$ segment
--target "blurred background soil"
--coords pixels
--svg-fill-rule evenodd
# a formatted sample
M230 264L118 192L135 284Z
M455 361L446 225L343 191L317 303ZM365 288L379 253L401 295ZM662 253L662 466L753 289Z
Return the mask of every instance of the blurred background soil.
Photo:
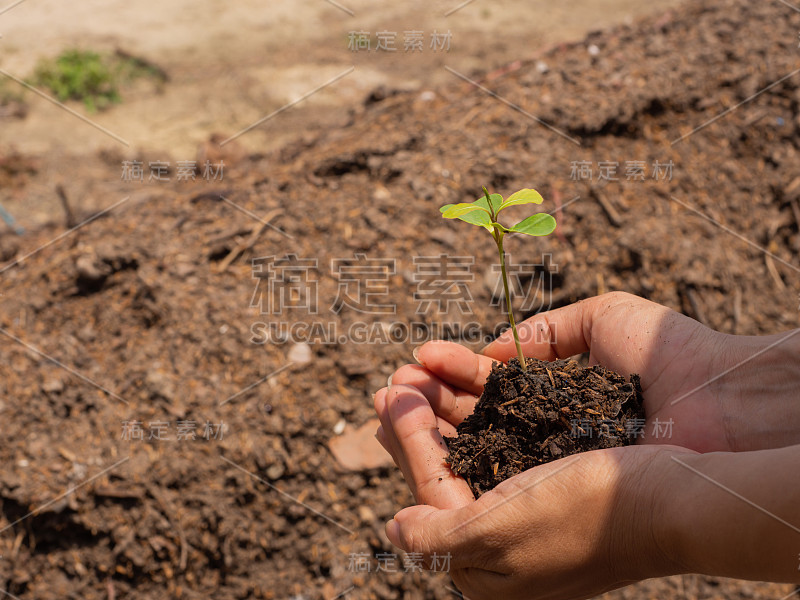
M39 168L48 176L32 181L23 204L5 198L14 215L44 222L58 205L52 191L55 177L70 184L85 197L85 180L108 182L110 192L119 180L118 156L109 164L98 161L95 153L110 148L130 157L142 155L149 161L194 159L197 147L215 133L233 134L327 82L350 67L357 69L346 78L328 87L241 138L240 143L248 152L265 152L324 127L341 126L372 90L381 86L394 90L423 90L454 81L444 64L464 73L474 69L491 70L532 54L552 44L575 40L592 30L679 5L676 0L642 3L634 0L473 2L446 16L464 2L436 0L430 2L376 3L363 0L333 4L320 0L298 2L291 0L225 2L221 0L155 2L91 1L72 4L55 0L27 1L0 16L0 68L21 79L30 75L40 60L54 57L69 47L111 52L121 50L157 66L168 75L170 83L154 94L152 86L138 85L124 90L124 102L90 118L131 144L123 147L91 127L79 126L60 109L27 92L26 98L27 119L3 119L0 147L37 157ZM397 32L397 54L348 50L350 31L367 31L374 49L378 31ZM403 31L422 31L426 39L424 52L403 52ZM433 31L452 33L450 51L435 53L427 47Z

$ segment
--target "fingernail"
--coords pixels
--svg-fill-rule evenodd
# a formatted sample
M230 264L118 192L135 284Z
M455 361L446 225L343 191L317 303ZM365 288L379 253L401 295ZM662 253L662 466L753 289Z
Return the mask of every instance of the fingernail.
M392 375L390 375L387 380L387 387L390 388L392 384Z
M420 346L416 346L412 351L412 355L417 364L421 366L424 366L423 362L420 360L419 355L419 351L421 347L421 344Z

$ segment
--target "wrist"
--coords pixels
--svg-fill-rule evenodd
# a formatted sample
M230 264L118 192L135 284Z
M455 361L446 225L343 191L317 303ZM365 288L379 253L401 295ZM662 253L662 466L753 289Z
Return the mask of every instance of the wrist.
M619 573L622 578L633 581L679 574L689 572L678 550L679 533L675 527L680 524L680 515L676 514L670 501L677 479L681 474L675 469L676 463L670 459L674 456L691 455L696 453L681 448L665 446L636 446L636 452L628 455L634 462L631 468L622 470L627 474L621 485L620 501L617 505L617 513L612 521L614 534L610 554L624 570Z
M789 474L794 472L800 458L800 446L751 452L718 452L703 454L675 450L659 458L660 464L654 467L663 475L657 492L654 535L675 573L693 573L765 581L800 583L800 573L797 567L797 551L800 546L800 530L797 526L797 507L800 502L800 486Z
M694 456L699 456L694 452L675 447L667 447L656 456L648 471L650 478L647 483L652 493L652 517L651 528L655 551L670 571L667 575L705 572L702 567L694 562L694 558L687 550L686 516L691 509L692 495L688 490L685 468L675 461L688 462Z
M718 344L719 351L713 369L715 379L709 385L710 391L715 394L722 408L723 422L732 450L738 452L783 447L800 443L800 411L798 407L800 384L800 329L769 336L735 336L723 334Z

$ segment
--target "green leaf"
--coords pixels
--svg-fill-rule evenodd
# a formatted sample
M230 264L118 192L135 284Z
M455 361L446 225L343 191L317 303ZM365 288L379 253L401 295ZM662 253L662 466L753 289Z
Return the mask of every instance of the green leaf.
M489 213L487 209L474 203L463 203L459 204L449 204L441 207L440 210L444 218L452 219L456 218L471 224L484 227L491 231L491 221Z
M491 194L489 197L491 201L492 207L496 215L500 207L503 202L503 197L499 194ZM474 204L478 205L488 211L489 209L489 204L485 196L482 196L475 201Z
M546 213L538 213L528 217L509 229L511 232L527 234L533 236L545 236L550 234L556 229L556 220L550 215Z
M513 231L514 230L509 229L501 224L496 222L491 223L491 224L493 228L497 228L501 231L505 233L509 233Z
M500 211L508 207L516 205L531 204L531 203L540 204L544 201L542 197L536 190L530 189L522 189L509 196L502 204L499 208Z
M442 216L449 219L458 218L465 214L475 211L484 211L488 217L489 213L487 209L474 203L459 203L461 204L447 205L441 208Z

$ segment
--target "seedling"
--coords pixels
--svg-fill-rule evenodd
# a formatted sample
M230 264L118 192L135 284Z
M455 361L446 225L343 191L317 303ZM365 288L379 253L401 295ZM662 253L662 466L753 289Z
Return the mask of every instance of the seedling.
M458 425L454 437L444 436L449 451L446 460L454 474L463 477L476 497L494 488L503 481L528 469L581 452L633 444L641 434L641 423L645 422L640 377L632 373L628 381L621 375L597 365L583 368L573 360L546 361L524 357L512 310L503 240L507 234L518 233L534 236L547 236L556 229L556 221L548 214L533 214L512 227L507 227L498 222L498 214L510 206L543 203L541 195L533 189L522 189L505 200L499 194L490 195L484 187L484 196L474 202L440 207L443 217L462 220L484 228L491 233L499 253L509 323L512 329L519 362L493 366L473 413Z
M518 233L533 236L545 236L550 234L556 229L556 220L548 213L537 213L529 216L510 228L498 223L498 214L508 207L527 204L541 204L544 198L534 189L521 189L504 200L500 194L490 194L484 186L484 196L471 203L447 204L440 208L443 218L458 219L484 228L491 233L497 247L500 259L502 281L503 281L508 318L512 331L520 364L523 372L528 372L513 314L507 275L504 246L504 235Z

